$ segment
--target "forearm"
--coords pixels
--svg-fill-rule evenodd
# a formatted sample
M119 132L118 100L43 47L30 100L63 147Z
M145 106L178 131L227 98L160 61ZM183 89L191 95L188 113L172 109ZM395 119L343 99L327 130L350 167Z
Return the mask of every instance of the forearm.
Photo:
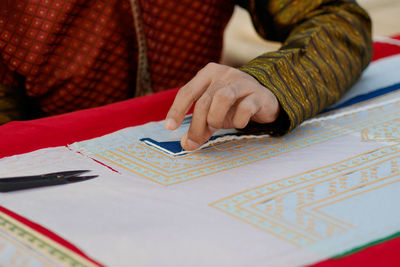
M299 10L310 8L303 16L289 15L290 12L295 12L296 8L295 3L291 3L289 8L283 8L283 5L272 5L277 2L293 2L291 1L272 1L268 4L269 12L273 14L274 32L259 29L260 34L264 33L267 38L284 41L282 47L279 51L264 54L241 67L240 69L256 78L259 82L272 91L278 99L281 106L281 120L290 120L286 123L277 121L275 125L268 125L264 126L267 130L273 126L270 133L274 135L281 135L291 130L307 119L321 111L339 99L341 95L355 83L363 70L368 64L371 58L372 50L370 27L370 20L367 14L355 3L334 1L324 5L298 7ZM255 25L262 28L263 20L256 18ZM254 5L249 7L251 12L259 12L250 8L260 8ZM301 6L307 1L299 1ZM287 32L287 39L284 33ZM314 5L316 1L312 1Z

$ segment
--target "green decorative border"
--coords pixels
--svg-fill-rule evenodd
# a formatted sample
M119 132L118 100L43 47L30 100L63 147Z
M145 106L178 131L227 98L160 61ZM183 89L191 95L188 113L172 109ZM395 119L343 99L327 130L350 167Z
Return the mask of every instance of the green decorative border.
M93 263L89 262L81 256L66 248L65 247L65 251L58 248L52 244L44 240L36 234L34 229L30 228L22 223L26 228L21 227L6 218L10 215L3 216L6 215L0 211L0 227L4 232L8 234L15 240L31 248L35 251L40 253L44 257L66 266L81 267L87 267L98 266Z

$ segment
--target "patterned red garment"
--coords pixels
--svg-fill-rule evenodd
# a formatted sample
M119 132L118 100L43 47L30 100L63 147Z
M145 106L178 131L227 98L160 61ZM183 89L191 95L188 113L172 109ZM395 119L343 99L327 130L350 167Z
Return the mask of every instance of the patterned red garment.
M128 0L14 0L1 3L0 14L0 83L13 85L22 84L25 88L28 96L36 100L45 113L52 115L84 108L94 107L129 98L135 95L136 76L138 56L138 49L131 6ZM147 46L149 70L152 81L152 90L156 92L183 85L202 67L210 61L218 61L221 53L223 31L232 13L234 4L234 0L184 0L180 1L162 0L140 0L141 16Z

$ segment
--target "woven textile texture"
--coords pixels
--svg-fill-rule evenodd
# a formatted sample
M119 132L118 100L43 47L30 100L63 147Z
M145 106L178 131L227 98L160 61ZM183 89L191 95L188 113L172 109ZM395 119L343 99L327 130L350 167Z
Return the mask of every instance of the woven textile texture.
M141 3L145 34L147 39L148 57L153 87L153 91L160 91L182 85L182 82L187 82L195 75L199 68L204 66L211 61L218 62L221 54L223 31L233 11L234 2L231 0L186 0L180 1L158 0L142 0Z
M134 96L137 64L137 45L132 11L129 0L17 0L2 2L0 13L0 84L5 84L24 87L29 98L37 101L41 109L48 115L58 114L79 109L98 106L122 100ZM221 53L223 30L232 13L234 4L232 0L220 1L215 0L191 1L141 0L140 4L148 51L149 69L152 79L153 91L160 91L182 85L186 82L203 66L210 61L218 61Z

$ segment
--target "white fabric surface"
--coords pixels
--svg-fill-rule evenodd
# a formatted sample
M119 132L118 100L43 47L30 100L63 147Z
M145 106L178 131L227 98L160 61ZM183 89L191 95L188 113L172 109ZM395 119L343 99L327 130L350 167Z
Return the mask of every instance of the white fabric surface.
M399 231L400 215L396 204L400 202L400 180L399 176L400 152L398 131L400 116L400 98L397 92L364 105L374 103L374 107L360 109L361 105L329 114L306 123L289 136L279 139L266 138L220 143L182 158L170 158L137 143L141 137L152 137L165 140L179 137L163 130L162 122L126 129L103 137L76 144L71 148L82 150L82 155L63 147L49 148L0 160L0 177L50 172L64 170L89 169L100 177L89 181L67 185L4 194L0 194L0 205L18 213L57 233L82 249L95 259L109 266L298 266L313 263ZM125 159L116 157L115 164L105 159L112 153L125 154ZM119 171L113 171L83 155L84 153ZM183 174L185 168L191 171Z

